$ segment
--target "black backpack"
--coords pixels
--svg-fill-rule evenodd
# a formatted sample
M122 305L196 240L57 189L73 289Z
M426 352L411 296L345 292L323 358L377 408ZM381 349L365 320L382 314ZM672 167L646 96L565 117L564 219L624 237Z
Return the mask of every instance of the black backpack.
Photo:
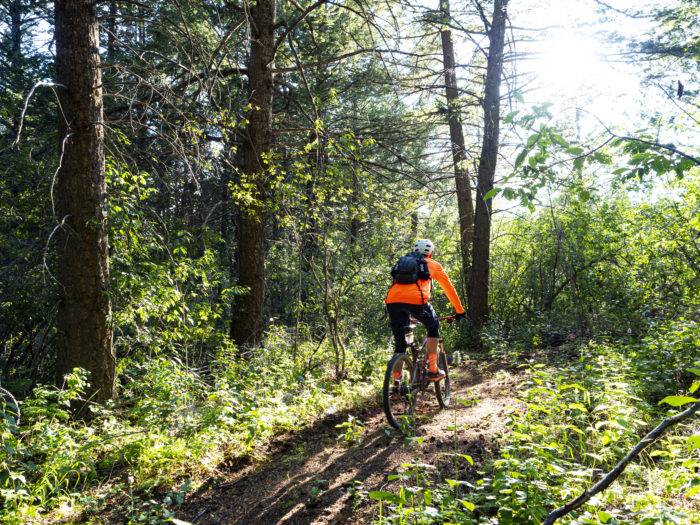
M430 279L430 274L427 262L423 256L416 252L412 252L400 257L392 268L391 273L394 283L403 284L416 284L420 280L425 280Z

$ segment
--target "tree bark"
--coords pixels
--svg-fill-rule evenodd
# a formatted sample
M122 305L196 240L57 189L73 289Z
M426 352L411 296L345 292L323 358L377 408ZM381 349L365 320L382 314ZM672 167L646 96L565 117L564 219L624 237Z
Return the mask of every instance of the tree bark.
M462 265L462 283L469 282L474 225L474 209L472 199L470 182L466 166L467 157L461 117L458 105L458 93L455 64L454 49L451 32L446 25L441 31L441 37L447 109L447 113L454 170L460 232L460 242ZM440 0L440 10L445 24L451 20L449 0Z
M506 15L507 0L495 0L492 21L488 30L489 46L483 107L484 111L484 133L477 175L476 204L472 258L469 292L469 317L473 326L478 329L484 325L488 318L488 305L491 213L491 199L485 201L484 197L493 188L499 144L500 96L500 88L503 66L503 53L505 38Z
M265 279L265 232L270 198L269 180L270 175L268 165L271 161L270 156L272 141L272 109L273 75L272 68L275 51L274 29L275 21L275 0L258 0L250 9L251 48L248 64L248 75L250 95L249 102L250 109L247 115L248 123L243 143L243 176L251 186L255 202L239 210L238 247L240 252L238 285L247 291L236 297L233 312L231 335L235 343L241 347L257 346L262 342L263 324L263 310Z
M350 232L349 241L351 245L356 244L360 236L360 232L362 224L358 210L360 204L361 190L356 168L353 165L352 174L352 191L350 199L349 214L350 215L349 228Z
M419 216L417 211L413 211L411 214L411 242L415 242L418 237L419 221Z
M58 314L59 341L56 366L58 381L75 367L82 367L90 372L90 396L99 402L115 396L115 358L112 347L111 309L108 291L109 273L105 202L104 132L97 15L94 1L89 0L55 0L56 75L58 83L63 86L59 91L63 115L59 116L59 134L63 151L55 187L56 216L60 222L58 248L58 273L60 300Z
M22 52L22 41L27 37L24 18L30 8L24 5L22 0L12 0L7 7L9 22L9 37L8 61L9 69L6 73L6 77L5 81L0 89L8 88L12 91L19 93L25 92L28 88L29 76L27 69L24 67L25 59ZM12 118L12 124L8 131L9 137L16 137L20 127L21 118L19 113L15 111L16 115Z

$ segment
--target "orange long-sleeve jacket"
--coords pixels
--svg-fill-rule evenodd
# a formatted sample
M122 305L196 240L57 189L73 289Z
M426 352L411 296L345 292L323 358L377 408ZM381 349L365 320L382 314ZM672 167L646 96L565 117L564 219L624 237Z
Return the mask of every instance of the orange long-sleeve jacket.
M424 304L429 301L432 287L431 280L434 279L439 283L457 313L460 314L465 312L458 295L449 277L446 273L441 265L430 257L426 257L426 262L432 279L420 280L415 284L404 284L394 283L390 288L384 303L391 303Z

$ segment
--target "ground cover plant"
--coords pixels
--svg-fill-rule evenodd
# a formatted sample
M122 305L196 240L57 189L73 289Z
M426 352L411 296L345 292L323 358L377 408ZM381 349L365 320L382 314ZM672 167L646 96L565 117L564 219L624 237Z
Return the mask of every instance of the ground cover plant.
M144 362L123 362L123 373L131 378L118 403L95 408L89 421L72 421L71 404L85 399L86 373L79 369L67 376L63 387L40 387L21 403L20 425L8 409L2 422L3 522L16 523L45 519L94 520L108 507L131 523L162 523L172 517L184 498L210 476L215 476L222 463L244 460L261 454L257 447L279 434L300 429L313 420L327 413L346 410L371 401L376 395L378 375L360 377L361 365L353 363L349 380L335 382L322 360L329 357L329 348L318 350L305 345L299 350L299 360L318 359L310 371L305 363L298 367L285 356L282 339L271 337L255 356L243 362L230 359L230 349L223 349L206 377L173 359L159 358Z
M650 372L671 385L678 371L653 358L640 367L630 366L630 356L655 355L655 344L681 345L688 357L697 361L697 325L682 323L665 331L655 333L646 340L632 345L589 342L575 349L576 358L556 359L553 366L540 363L529 365L528 381L523 382L518 393L520 408L514 411L508 424L508 432L501 441L498 454L483 465L476 478L456 480L428 470L426 478L406 476L407 484L394 491L376 495L386 506L379 523L433 523L437 520L452 523L541 523L553 508L577 496L615 465L653 423L674 410L675 400L660 404L655 385L650 385ZM613 523L696 523L700 515L698 503L698 424L692 420L676 428L631 465L611 489L597 497L563 522L586 524ZM693 380L670 391L686 394Z

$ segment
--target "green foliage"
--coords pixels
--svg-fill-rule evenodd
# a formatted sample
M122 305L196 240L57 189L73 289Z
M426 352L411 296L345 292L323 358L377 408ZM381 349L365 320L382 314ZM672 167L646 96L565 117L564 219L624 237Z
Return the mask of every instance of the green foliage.
M365 427L362 421L351 415L349 415L347 421L346 421L335 426L342 432L338 436L338 440L342 442L348 447L361 444L362 439L365 431Z
M375 373L369 382L330 381L330 371L325 365L333 354L328 345L301 344L298 349L298 366L280 342L289 340L288 335L277 337L272 334L264 347L245 359L236 358L234 348L223 345L212 359L212 367L206 376L177 359L162 357L146 360L122 359L119 372L125 381L118 404L94 408L90 420L82 421L73 417L71 405L80 401L88 379L80 369L68 376L62 388L39 387L21 404L22 422L20 427L5 409L0 424L3 447L0 451L2 519L9 523L19 523L27 520L76 516L77 512L95 513L116 502L130 523L160 523L170 518L187 493L192 490L223 461L253 454L260 443L279 433L300 428L326 411L353 407L373 395L380 379ZM362 426L358 420L350 420L352 441L361 436ZM103 488L93 497L98 479ZM317 358L324 365L308 368ZM357 362L351 354L352 373Z
M545 345L551 334L583 336L594 335L631 338L639 337L665 319L694 311L698 303L698 295L692 292L700 287L700 275L697 270L698 251L688 224L694 224L700 208L697 175L692 175L685 180L669 184L669 196L660 198L654 203L636 203L625 197L603 197L583 183L574 185L554 201L553 208L507 222L498 223L494 228L498 239L493 248L493 329L497 339L504 336L529 348Z
M435 519L451 523L472 524L494 523L520 525L540 523L552 509L577 496L620 460L663 413L647 400L649 382L668 374L664 361L657 358L657 348L650 337L645 343L628 346L592 342L579 348L581 356L573 362L558 360L556 368L538 364L529 366L528 379L521 385L518 404L508 424L508 431L501 441L498 455L482 467L483 471L477 480L444 479L441 475L425 476L425 469L420 476L401 473L390 478L399 481L399 489L368 495L384 503L379 523L415 523L407 517L416 516L416 523L433 523ZM561 522L579 524L696 523L700 515L689 502L699 491L695 471L700 459L696 425L692 421L676 429L657 444L639 462L632 465L613 487ZM657 339L666 340L677 329L670 327L657 332ZM647 366L637 369L636 364L641 354L648 358ZM668 402L681 404L686 396L673 396ZM689 505L677 505L678 499L687 499ZM656 375L649 376L653 359ZM674 387L682 390L687 384Z
M76 369L59 388L51 387L57 343L56 312L54 184L58 160L55 93L45 85L35 92L24 119L22 142L14 146L23 99L35 82L54 75L51 45L43 45L48 2L33 0L2 8L0 59L0 360L2 385L20 396L22 417L4 399L0 421L0 519L9 523L97 517L107 508L134 524L169 521L189 491L226 459L255 454L260 444L278 433L295 430L321 414L352 406L373 394L389 337L382 311L390 263L416 235L432 237L463 298L469 285L458 276L461 260L452 178L443 175L445 106L431 89L442 85L436 28L445 29L443 14L396 9L390 4L371 2L357 10L330 4L307 13L278 44L275 57L274 150L265 156L265 192L242 170L241 143L247 139L248 87L237 69L247 59L250 30L235 3L209 2L104 3L100 6L104 93L111 302L118 376L118 401L90 408L90 420L76 417L89 378ZM636 49L661 59L647 70L649 82L684 80L686 92L672 100L683 114L653 117L630 137L617 137L608 129L600 143L590 144L555 126L552 104L522 112L520 92L513 93L514 110L503 119L523 138L512 153L512 171L482 199L517 201L517 219L494 215L491 284L491 324L478 334L466 323L442 328L446 344L455 359L476 347L509 361L524 360L556 342L571 361L554 368L533 368L499 453L479 480L443 479L430 464L407 464L391 479L402 484L398 492L353 490L355 501L380 501L388 520L399 523L535 523L549 507L576 493L629 446L650 421L698 396L698 349L700 186L697 167L660 128L673 126L681 140L695 123L698 5L682 0L653 12L657 26ZM684 429L668 438L613 492L575 518L580 523L660 522L687 519L667 502L674 496L697 494L698 430ZM238 214L252 211L267 215L264 308L266 342L260 350L242 352L227 342L231 315L243 290L237 286ZM468 130L481 116L477 103L482 74L459 75L462 95L454 106ZM339 440L350 446L361 442L364 426L352 416L339 425ZM300 5L282 1L278 7L278 35L300 15ZM337 63L339 54L378 47L402 50L357 54ZM480 31L481 21L475 16L451 27ZM437 292L433 300L439 313L451 311L444 294ZM315 480L310 497L317 498L327 486L327 480ZM484 60L478 52L465 71L480 71ZM422 441L408 430L406 444Z
M223 306L220 297L228 297L228 291L221 288L221 274L214 251L197 245L198 241L182 224L164 231L162 222L154 219L148 203L155 193L153 177L146 173L134 174L109 164L107 172L111 190L110 197L111 245L114 251L112 259L114 321L118 336L116 342L117 350L125 354L182 356L191 359L220 344L223 338L219 330ZM219 298L214 294L218 290ZM202 232L205 237L210 234Z

